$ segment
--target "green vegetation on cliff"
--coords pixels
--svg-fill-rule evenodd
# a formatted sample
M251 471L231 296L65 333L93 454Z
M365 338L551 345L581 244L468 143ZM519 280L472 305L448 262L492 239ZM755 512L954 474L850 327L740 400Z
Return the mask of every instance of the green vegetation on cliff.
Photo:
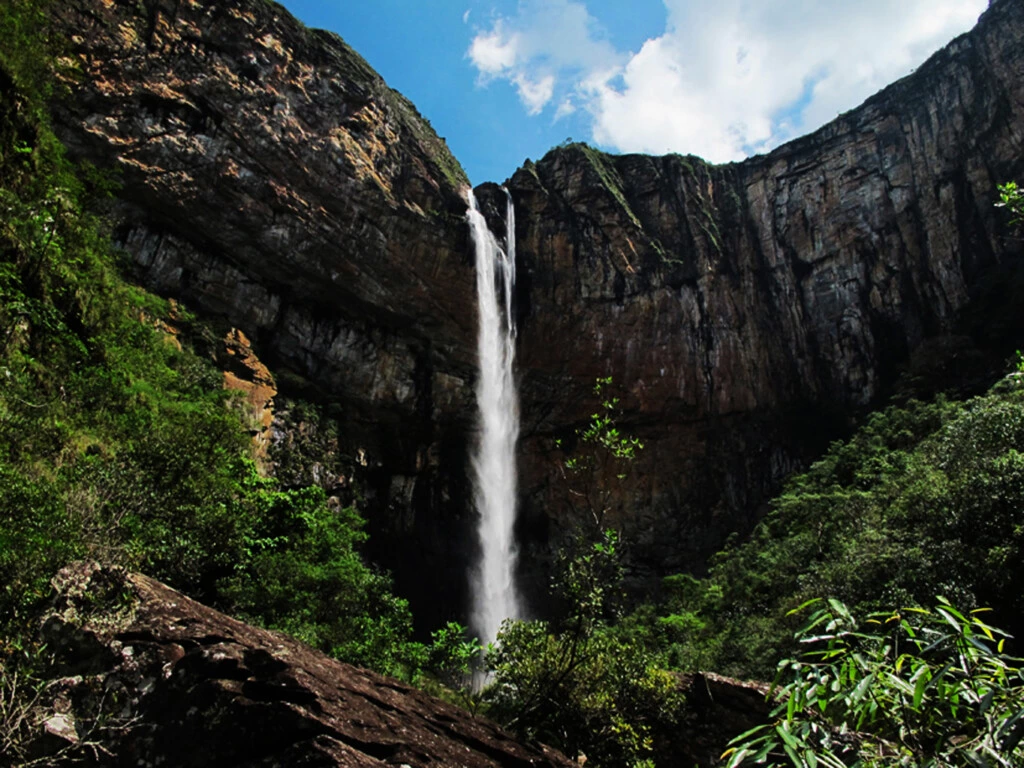
M503 625L498 644L486 656L493 683L482 693L490 715L523 737L552 744L570 755L585 754L588 763L600 766L649 766L654 755L670 761L673 743L687 708L676 677L659 664L657 654L634 637L616 630L624 602L622 553L618 533L603 526L612 502L607 489L594 488L596 476L625 478L643 444L617 426L619 399L611 394L612 378L596 380L594 393L602 403L586 428L578 430L571 451L559 441L559 447L567 451L564 458L565 482L581 526L571 546L560 552L552 585L553 599L562 606L562 615L555 621L509 621Z
M1023 629L1020 584L1024 574L1024 380L1015 372L982 396L958 403L940 397L931 403L911 402L875 413L849 441L837 443L805 473L792 477L750 539L721 552L705 580L680 575L667 579L662 604L643 608L630 621L674 666L712 668L735 675L770 677L779 658L793 649L793 622L785 614L807 599L824 596L840 599L860 614L910 605L928 605L941 593L966 611L987 605L996 608L995 622L1017 635Z
M48 593L49 578L70 559L90 558L139 569L223 610L291 633L346 660L400 674L417 665L425 650L410 642L411 620L407 604L392 595L389 580L361 561L362 523L354 509L332 509L318 487L284 488L257 473L242 408L222 387L222 373L191 342L202 338L201 327L181 308L123 281L117 255L104 232L102 210L113 184L101 172L71 164L49 125L50 67L57 58L46 37L46 4L38 0L13 0L0 7L0 426L0 655L26 645L33 614Z
M1017 369L983 395L964 401L909 402L877 412L846 442L838 442L806 472L792 477L752 536L721 553L705 579L683 574L666 578L661 599L621 616L619 542L613 531L563 557L555 588L567 610L559 621L509 623L490 658L496 685L484 694L492 715L527 737L546 740L599 765L675 765L678 729L695 714L672 672L707 670L771 681L782 658L784 691L801 709L789 710L781 703L769 729L756 732L731 754L733 766L769 759L769 764L883 764L897 754L953 765L977 764L957 748L968 743L980 754L1007 755L986 765L1019 765L1018 734L1021 662L1003 655L1003 647L985 634L998 625L1019 637L1022 630L1024 556L1024 370ZM810 603L826 606L801 635L800 607ZM945 664L959 647L973 660L964 675ZM800 742L800 754L790 760L786 748L789 736ZM960 623L953 635L941 632L947 614ZM993 608L982 623L969 612ZM880 760L855 763L875 748ZM868 708L867 691L877 698L878 710ZM854 615L871 620L857 625Z

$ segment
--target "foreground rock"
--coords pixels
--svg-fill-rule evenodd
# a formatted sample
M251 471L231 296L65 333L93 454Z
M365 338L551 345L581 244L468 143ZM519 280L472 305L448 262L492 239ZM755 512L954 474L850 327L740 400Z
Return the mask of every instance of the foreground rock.
M116 766L343 766L357 768L376 766L513 768L571 766L570 760L548 748L525 746L491 723L391 679L335 661L283 635L254 628L197 603L151 578L90 564L74 564L54 579L58 595L54 610L44 620L43 633L49 650L56 654L58 680L50 685L54 711L46 719L43 749L68 758L88 757L94 764Z

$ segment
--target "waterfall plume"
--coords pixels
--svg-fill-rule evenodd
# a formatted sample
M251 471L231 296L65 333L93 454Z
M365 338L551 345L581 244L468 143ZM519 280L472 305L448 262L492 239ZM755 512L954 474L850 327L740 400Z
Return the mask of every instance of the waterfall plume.
M495 642L502 622L507 618L521 618L521 602L515 582L516 550L514 535L517 489L516 466L516 445L519 433L519 414L513 367L516 333L512 301L515 282L514 206L507 192L507 241L504 251L490 231L471 190L467 194L469 204L468 219L475 251L479 323L478 336L479 375L476 390L478 413L478 438L471 461L475 504L479 516L478 533L480 556L471 576L472 607L470 625L484 644Z

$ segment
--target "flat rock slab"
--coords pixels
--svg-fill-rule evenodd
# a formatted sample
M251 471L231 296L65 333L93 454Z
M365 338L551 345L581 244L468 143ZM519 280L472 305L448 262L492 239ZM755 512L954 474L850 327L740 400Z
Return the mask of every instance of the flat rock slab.
M385 676L341 663L282 634L252 627L196 602L149 577L82 562L65 568L54 581L58 595L54 610L44 620L43 633L69 686L103 691L102 696L69 694L72 713L81 723L106 721L102 742L109 755L98 754L101 765L171 765L186 768L205 766L440 766L455 768L571 766L575 764L548 747L523 745L494 724Z

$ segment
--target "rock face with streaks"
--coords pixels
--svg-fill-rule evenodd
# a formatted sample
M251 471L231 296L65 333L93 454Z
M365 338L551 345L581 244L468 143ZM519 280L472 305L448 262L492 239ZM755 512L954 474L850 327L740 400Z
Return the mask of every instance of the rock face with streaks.
M539 594L550 549L592 512L580 509L562 477L563 450L599 404L591 393L595 376L612 376L624 427L647 446L622 481L611 468L589 485L606 488L595 517L623 528L638 576L701 566L732 532L748 530L779 483L845 429L850 416L887 392L906 362L933 349L968 350L978 341L949 339L969 318L977 329L999 316L1004 337L1021 328L1004 276L1019 264L1019 249L993 205L996 183L1024 174L1024 3L995 0L978 25L909 76L810 136L741 163L712 167L693 157L608 156L580 144L562 147L517 171L507 184L517 205L523 434L521 447L523 564ZM344 457L358 479L377 552L421 613L429 603L450 616L462 607L471 545L465 447L471 435L475 321L472 266L461 194L466 177L427 123L336 36L303 28L278 6L257 0L220 4L195 0L72 0L62 17L83 77L57 111L62 135L75 155L124 172L115 235L134 259L140 281L243 333L282 391L319 402L337 425L333 454ZM498 187L483 185L477 194L500 230Z
M115 211L115 238L133 258L139 280L155 291L181 299L208 320L239 331L285 393L321 403L336 421L343 454L360 482L381 558L414 588L423 581L416 566L435 562L450 607L460 607L471 540L464 466L475 362L474 276L464 220L466 176L445 145L406 99L391 89L335 34L305 29L280 6L261 0L221 3L184 0L74 0L55 23L64 26L81 75L70 96L56 105L62 137L74 155L120 171L123 189ZM264 442L279 443L288 439L270 434Z
M591 393L595 377L611 375L622 402L622 427L642 438L646 446L625 480L616 485L604 519L623 526L637 562L655 571L703 563L733 531L747 531L768 494L840 432L846 419L887 392L915 351L944 347L939 341L964 327L969 311L981 342L995 331L989 319L1024 298L978 291L1012 273L1020 286L1020 246L995 203L996 185L1024 173L1024 3L995 1L975 29L936 54L917 71L816 132L766 155L715 167L693 157L610 156L579 144L565 146L518 170L508 184L518 208L518 246L524 278L520 293L520 364L523 372L525 495L528 518L549 520L560 482L556 438L566 439L599 408ZM1015 330L1000 329L1010 342L1022 326L1018 311ZM971 343L944 345L955 353Z

